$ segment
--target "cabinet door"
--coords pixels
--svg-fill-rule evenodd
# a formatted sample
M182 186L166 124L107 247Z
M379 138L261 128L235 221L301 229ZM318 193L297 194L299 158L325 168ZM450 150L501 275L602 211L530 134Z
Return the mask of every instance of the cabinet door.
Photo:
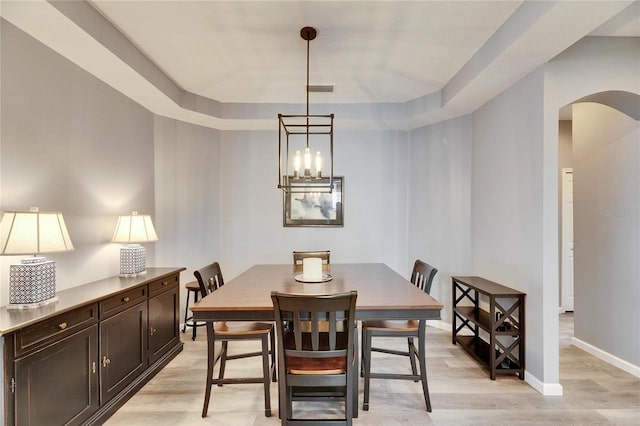
M179 285L173 285L172 288L149 299L149 364L151 365L179 341Z
M16 380L15 397L16 425L74 425L84 423L98 408L98 325L94 325L59 341L53 343L36 352L15 361Z
M101 378L100 392L101 404L105 403L129 384L147 368L147 305L145 301L107 319L100 323L100 356Z

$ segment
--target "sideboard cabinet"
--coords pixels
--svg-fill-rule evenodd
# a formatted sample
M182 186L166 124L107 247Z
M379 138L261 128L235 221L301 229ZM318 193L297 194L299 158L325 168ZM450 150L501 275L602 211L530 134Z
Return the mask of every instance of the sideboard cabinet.
M9 310L0 307L0 332L2 336L3 392L2 416L6 425L82 425L101 424L183 349L179 336L179 274L185 268L149 268L144 276L131 278L113 277L58 292L56 302L35 309L23 310Z

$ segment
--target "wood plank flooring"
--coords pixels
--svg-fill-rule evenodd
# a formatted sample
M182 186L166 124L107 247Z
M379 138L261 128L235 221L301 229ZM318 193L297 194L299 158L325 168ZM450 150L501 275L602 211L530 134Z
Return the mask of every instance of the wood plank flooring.
M394 380L372 380L369 412L360 411L360 417L354 420L354 425L619 425L640 425L640 380L571 345L570 340L573 332L571 315L562 315L560 322L560 380L565 394L560 397L544 397L518 378L505 376L491 382L486 371L457 346L451 344L450 332L431 327L427 331L427 370L433 413L426 413L419 383ZM199 328L196 342L191 342L189 331L183 335L184 351L121 408L105 425L111 426L142 425L276 425L280 423L277 414L277 383L271 385L272 418L264 418L262 384L228 385L213 388L208 418L201 418L206 370L206 340L203 328ZM408 359L375 353L371 368L380 371L405 371L409 368ZM227 375L260 375L260 359L233 360L227 364ZM300 415L335 412L334 405L317 403L300 409ZM230 344L230 350L245 350L249 347L238 341L236 345ZM360 408L362 403L362 379L360 379ZM389 345L393 347L399 343L395 338Z

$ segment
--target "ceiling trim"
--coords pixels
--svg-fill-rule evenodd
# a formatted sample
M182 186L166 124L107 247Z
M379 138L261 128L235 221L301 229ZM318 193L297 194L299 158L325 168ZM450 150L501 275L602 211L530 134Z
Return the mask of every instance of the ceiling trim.
M633 2L523 2L515 12L441 90L406 102L384 103L313 104L314 113L322 114L329 110L336 114L336 126L345 129L384 129L409 130L471 113L486 102L605 22ZM155 114L219 130L277 130L277 113L298 113L304 104L270 104L224 103L189 92L181 88L90 4L84 1L40 1L2 2L0 8L2 17L98 78ZM581 17L569 28L564 28L556 43L550 46L539 47L534 52L530 48L540 31L547 31L568 15Z

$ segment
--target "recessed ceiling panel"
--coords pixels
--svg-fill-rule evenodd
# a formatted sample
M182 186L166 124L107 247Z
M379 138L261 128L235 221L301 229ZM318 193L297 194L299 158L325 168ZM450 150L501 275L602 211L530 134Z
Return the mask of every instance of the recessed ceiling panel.
M339 103L403 102L440 90L519 6L519 1L410 1L404 2L380 1L109 1L98 0L90 2L184 90L223 102L260 103L296 103L305 101L306 67L306 43L299 35L300 27L315 26L319 35L310 43L310 85L335 85L334 93L313 94L312 101Z

